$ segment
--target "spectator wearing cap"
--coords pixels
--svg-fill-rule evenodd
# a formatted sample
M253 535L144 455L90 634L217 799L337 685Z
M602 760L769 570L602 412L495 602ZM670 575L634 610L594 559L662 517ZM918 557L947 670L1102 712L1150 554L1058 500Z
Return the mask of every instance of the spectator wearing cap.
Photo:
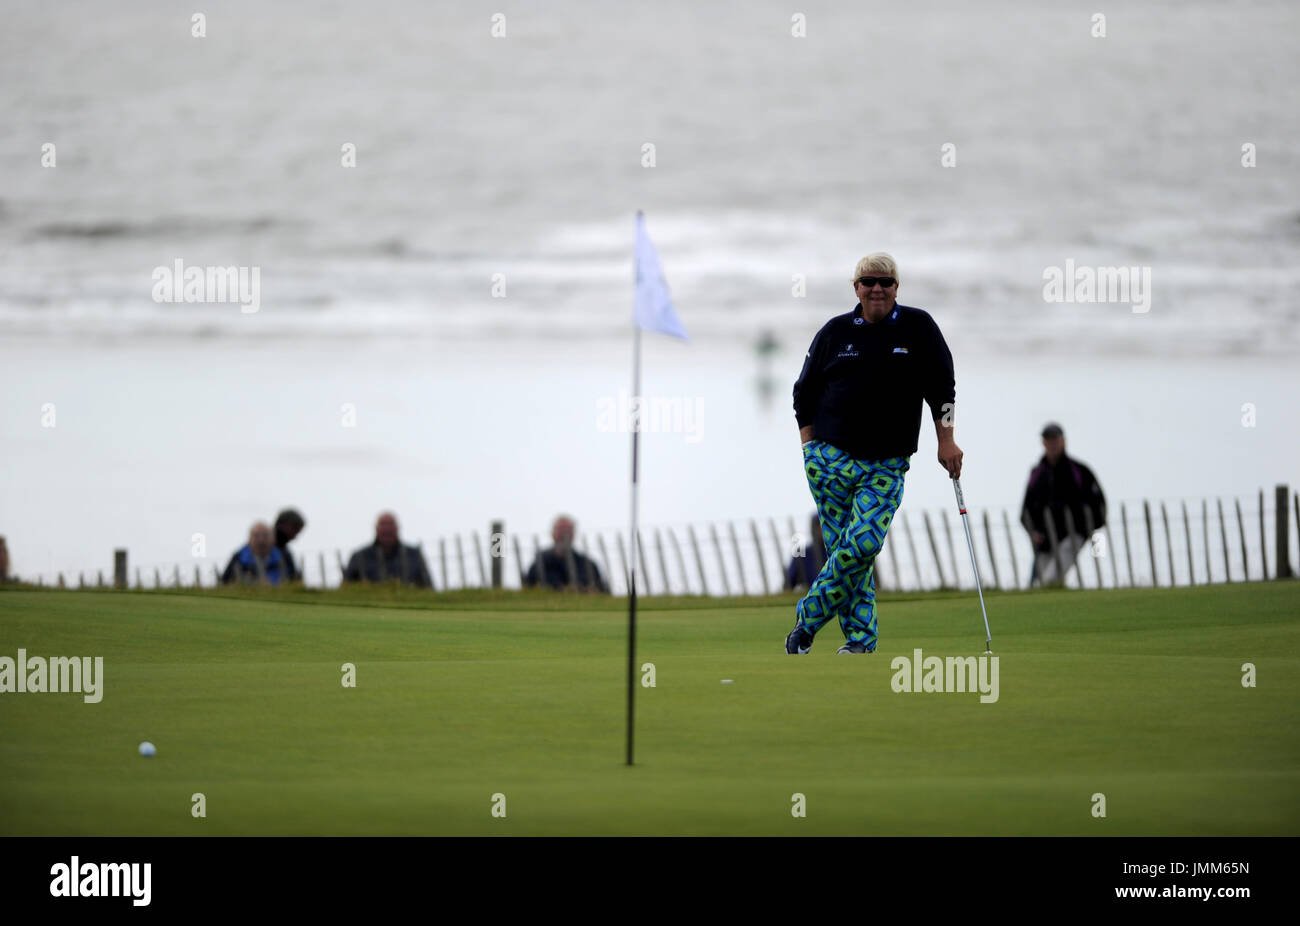
M305 526L305 520L299 511L290 508L282 510L277 516L274 525L274 544L285 560L289 581L300 581L302 577L292 554L288 546L301 532Z
M1094 531L1104 526L1106 514L1105 497L1095 475L1086 464L1067 456L1064 432L1059 424L1049 423L1041 433L1044 455L1031 471L1021 511L1021 521L1030 536L1035 555L1030 585L1061 585Z

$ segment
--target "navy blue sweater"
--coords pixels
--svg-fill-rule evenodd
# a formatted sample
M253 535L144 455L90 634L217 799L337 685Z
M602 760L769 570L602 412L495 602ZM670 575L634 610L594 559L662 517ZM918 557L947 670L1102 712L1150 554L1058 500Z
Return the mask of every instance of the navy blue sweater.
M927 311L896 304L888 317L874 324L865 320L859 303L851 312L831 318L814 337L792 394L798 427L814 426L814 438L832 444L858 459L873 460L910 456L917 450L923 401L930 406L932 418L938 419L951 410L956 397L952 356L938 327Z

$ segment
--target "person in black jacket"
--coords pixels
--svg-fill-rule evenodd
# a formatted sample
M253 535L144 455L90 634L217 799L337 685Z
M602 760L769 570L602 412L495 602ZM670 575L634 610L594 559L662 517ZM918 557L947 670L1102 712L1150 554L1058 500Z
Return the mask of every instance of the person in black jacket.
M554 589L575 588L580 590L608 593L609 589L597 565L588 557L574 549L575 522L563 514L553 521L552 532L553 546L541 552L531 565L523 582L528 588L544 584Z
M305 518L295 509L290 508L280 511L274 523L274 543L284 558L288 572L288 578L292 581L298 581L302 578L288 545L299 535L305 526Z
M382 582L395 581L401 584L422 588L434 588L423 554L419 547L405 545L400 542L397 518L390 512L385 512L377 518L374 543L356 550L351 556L343 575L343 582Z
M803 448L804 469L817 508L827 549L827 561L796 608L796 627L786 637L786 653L807 654L819 629L837 617L846 640L837 653L872 653L877 645L874 564L902 495L904 478L918 444L924 404L929 406L937 437L938 461L950 478L959 478L963 453L953 439L955 384L952 356L936 323L926 311L897 304L898 268L890 254L874 253L858 262L851 282L859 301L852 311L832 318L815 336L793 391L794 408Z
M1035 554L1030 584L1060 585L1094 532L1106 524L1106 501L1100 485L1089 467L1066 454L1063 428L1052 422L1042 430L1044 455L1031 471L1021 511L1021 522L1029 533Z

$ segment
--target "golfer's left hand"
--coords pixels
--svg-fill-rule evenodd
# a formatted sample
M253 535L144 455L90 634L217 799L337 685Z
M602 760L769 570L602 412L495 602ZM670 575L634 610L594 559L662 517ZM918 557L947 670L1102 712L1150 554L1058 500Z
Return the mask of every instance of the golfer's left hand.
M954 441L947 441L940 444L938 450L938 460L940 464L947 472L952 479L960 478L963 453Z

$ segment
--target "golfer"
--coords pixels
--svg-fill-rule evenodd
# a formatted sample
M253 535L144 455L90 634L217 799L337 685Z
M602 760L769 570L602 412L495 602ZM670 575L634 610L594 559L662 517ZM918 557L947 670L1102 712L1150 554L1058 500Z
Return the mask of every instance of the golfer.
M859 301L851 312L831 318L814 337L792 394L803 449L804 467L819 516L828 559L797 606L795 627L786 638L786 653L807 654L819 629L837 617L846 640L838 654L872 653L878 644L873 566L900 500L911 455L917 450L923 402L929 406L938 442L938 461L952 479L960 477L962 454L952 434L955 386L952 356L937 325L926 311L896 303L900 276L894 259L886 253L872 253L858 262L851 284Z

